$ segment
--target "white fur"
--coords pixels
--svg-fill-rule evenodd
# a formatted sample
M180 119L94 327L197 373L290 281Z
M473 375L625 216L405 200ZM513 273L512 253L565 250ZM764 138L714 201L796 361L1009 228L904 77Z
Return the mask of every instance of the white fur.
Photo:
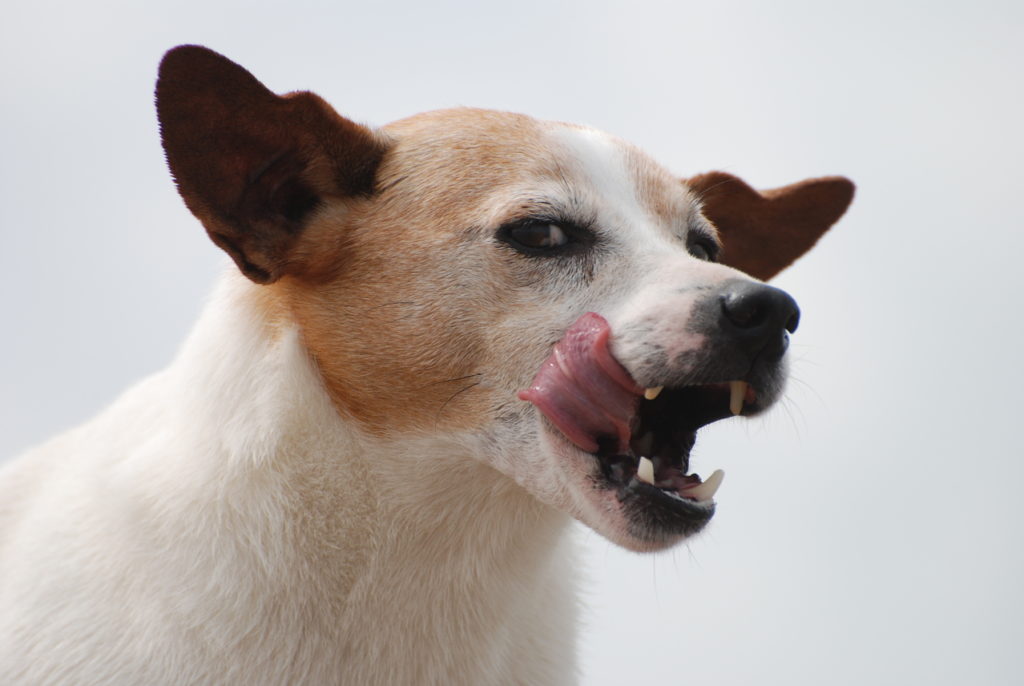
M552 137L567 149L576 166L577 188L587 188L602 225L615 229L617 267L604 270L612 286L593 309L605 315L614 331L621 334L646 323L643 339L620 334L613 340L615 356L634 372L641 366L641 347L655 342L673 359L684 351L699 349L704 343L703 337L686 329L695 295L687 289L694 286L709 288L730 278L751 278L722 265L697 260L687 253L684 244L688 220L700 223L713 233L706 221L696 213L694 203L677 179L668 179L666 186L676 186L679 198L663 195L661 200L677 200L676 226L667 226L654 215L638 193L644 172L657 178L667 174L651 163L643 154L607 133L587 128L559 126L552 129ZM590 294L602 293L601 283ZM630 169L631 156L637 168Z
M569 683L574 677L572 637L576 614L565 515L543 506L497 472L467 457L457 437L396 444L358 434L334 410L293 328L270 337L251 304L255 286L234 273L227 275L174 365L127 392L97 419L38 448L0 471L0 547L5 565L0 584L0 683L7 684L442 684ZM429 507L441 497L446 507Z
M604 312L612 326L614 354L642 385L647 341L672 354L703 344L685 328L694 286L742 276L728 267L702 262L686 253L687 222L700 220L685 187L641 154L607 135L553 124L543 129L565 186L546 178L488 201L464 225L488 226L501 208L546 194L563 206L573 201L594 217L607 247L591 280L551 262L529 264L532 295L509 305L481 336L489 366L478 396L496 408L488 425L471 431L379 436L364 433L334 405L294 323L266 321L257 286L233 271L226 276L173 366L131 389L95 420L38 448L0 470L0 684L566 684L575 681L573 565L567 530L571 514L622 546L645 547L627 532L615 495L592 488L593 460L546 427L532 407L515 399L559 336L583 311ZM474 300L517 292L492 275L478 274L497 249L489 238L436 257L449 266L427 269L418 296L449 293L432 314L472 327ZM674 204L673 221L658 218L654 207ZM460 288L473 275L480 288ZM408 326L424 313L410 309Z

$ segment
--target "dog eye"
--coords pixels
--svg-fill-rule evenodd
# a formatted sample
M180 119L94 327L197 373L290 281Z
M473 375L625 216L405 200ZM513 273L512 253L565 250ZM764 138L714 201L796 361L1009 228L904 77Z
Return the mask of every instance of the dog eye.
M526 247L537 249L552 248L566 245L569 241L564 231L558 225L551 223L534 223L512 228L509 233L510 237Z
M506 225L499 230L499 238L517 250L526 254L533 255L553 254L574 242L574 238L571 230L553 222L542 220L528 220Z
M706 238L701 237L690 240L688 247L690 254L698 259L705 261L713 262L717 261L718 253L718 248L713 242Z

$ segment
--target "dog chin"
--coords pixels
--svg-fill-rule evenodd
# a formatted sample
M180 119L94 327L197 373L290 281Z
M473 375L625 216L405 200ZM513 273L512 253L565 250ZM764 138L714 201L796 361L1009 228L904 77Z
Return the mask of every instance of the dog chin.
M620 482L612 481L603 473L597 457L578 448L544 419L540 418L540 449L557 471L564 488L555 505L615 544L634 552L655 552L669 548L701 530L711 519L715 510L714 502L692 500L645 482L635 475Z

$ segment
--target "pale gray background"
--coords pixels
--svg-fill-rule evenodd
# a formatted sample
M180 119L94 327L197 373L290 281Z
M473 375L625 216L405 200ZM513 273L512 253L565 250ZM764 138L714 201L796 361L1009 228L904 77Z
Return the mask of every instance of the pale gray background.
M421 110L461 104L499 108L594 125L637 143L681 175L722 167L764 188L815 175L845 173L860 185L852 211L812 254L776 280L800 300L805 319L795 339L794 382L785 405L762 422L729 421L704 433L694 460L699 470L727 469L718 515L706 535L675 552L653 557L628 554L581 528L586 611L580 651L585 684L1020 684L1024 602L1024 453L1019 444L1024 229L1020 166L1024 150L1024 2L776 2L468 3L404 0L394 3L43 2L6 4L0 24L0 211L3 310L0 355L0 455L9 456L91 415L135 379L166 364L185 335L224 260L180 202L164 167L151 100L156 65L164 49L183 42L205 43L244 64L274 90L314 89L352 118L378 124Z

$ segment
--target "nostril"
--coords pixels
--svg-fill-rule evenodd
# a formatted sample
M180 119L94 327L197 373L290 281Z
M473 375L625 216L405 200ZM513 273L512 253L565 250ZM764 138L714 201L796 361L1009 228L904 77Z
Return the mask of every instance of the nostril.
M785 325L785 329L790 333L795 333L798 327L800 318L800 312L794 301L793 306L794 304L795 312L790 316Z

